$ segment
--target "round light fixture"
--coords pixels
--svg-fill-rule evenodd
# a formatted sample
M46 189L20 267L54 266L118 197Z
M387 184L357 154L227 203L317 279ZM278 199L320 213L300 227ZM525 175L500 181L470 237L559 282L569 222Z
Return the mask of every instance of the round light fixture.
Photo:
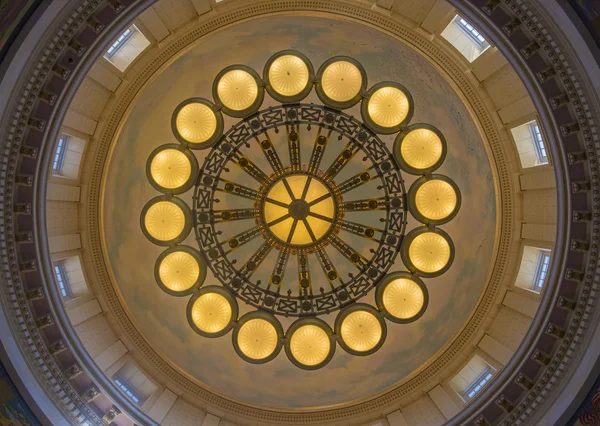
M430 230L425 227L415 229L408 234L401 250L402 259L408 268L417 272L424 277L432 277L440 275L450 267L454 257L454 247L450 238L445 232L440 229Z
M164 197L157 197L149 202L143 209L141 219L142 229L148 238L156 244L165 245L182 241L189 232L191 228L191 215L188 208L181 200L174 198L168 200Z
M217 75L213 87L213 96L217 102L223 106L223 112L233 117L244 117L254 112L259 108L264 96L262 84L256 72L250 68L242 65L235 65L226 68Z
M156 263L155 271L155 275L157 282L163 290L173 295L180 296L186 295L202 284L206 275L206 266L199 253L191 247L185 246L177 246L169 249L159 256Z
M455 183L445 176L436 174L421 178L414 182L409 190L408 201L409 210L416 219L426 224L443 224L454 218L460 207L461 198L460 193Z
M176 107L172 116L171 125L174 134L181 143L185 144L194 149L204 149L213 146L221 136L223 131L223 118L220 112L215 111L215 106L209 101L203 98L191 98L184 101Z
M297 102L306 97L312 88L313 68L308 58L298 52L288 50L279 52L271 57L265 66L264 75L264 79L267 85L266 89L273 98L284 103Z
M427 289L424 283L417 277L407 272L395 272L387 275L377 287L376 295L377 305L386 318L397 323L409 323L414 321L421 317L427 308L429 298Z
M159 147L153 151L148 160L146 169L148 179L155 188L161 192L177 194L187 191L193 184L194 179L198 169L196 157L187 149L182 149L181 145L172 144L168 144Z
M233 326L238 314L238 307L235 298L226 290L222 287L216 286L209 286L203 288L192 297L188 303L187 314L188 321L191 327L199 334L206 337L219 337L227 333Z
M335 349L335 344L332 331L328 324L323 321L316 318L306 318L298 320L290 326L286 335L286 352L291 361L302 369L312 370L320 368L327 364L333 356Z
M385 340L386 330L386 326L378 311L371 306L366 304L358 303L351 306L340 312L336 320L336 332L340 337L340 344L344 350L355 355L368 355L378 350Z
M444 137L437 129L432 126L424 124L417 124L410 126L399 134L396 139L394 146L394 155L401 168L408 173L417 175L421 174L430 173L435 170L441 165L445 158L446 152L446 142Z
M320 99L326 104L334 108L345 109L354 105L361 100L361 91L365 90L367 82L366 74L361 64L351 58L345 57L335 57L325 62L319 70L318 74L317 93Z
M446 158L446 142L439 130L427 124L409 125L415 105L408 89L395 82L381 82L366 90L367 76L361 64L352 58L338 56L324 62L316 75L308 57L290 50L275 53L264 66L263 81L252 68L237 64L225 68L216 76L212 88L214 103L198 97L185 100L175 110L171 119L172 130L180 144L163 145L153 151L146 164L146 175L155 189L166 194L147 202L140 215L141 229L152 243L170 247L158 257L154 276L161 289L174 296L192 295L186 308L188 323L195 332L206 337L220 337L232 329L232 342L237 354L247 362L258 364L273 360L284 346L288 359L301 369L316 370L332 360L337 341L346 352L359 356L371 355L384 344L387 331L385 319L400 324L418 320L428 307L428 290L420 278L442 275L454 261L454 247L450 236L436 226L452 220L461 205L461 194L455 183L446 176L431 174ZM194 186L193 211L176 196ZM193 226L200 251L181 244ZM408 211L425 225L406 233ZM401 170L420 176L407 193ZM284 331L275 315L300 318ZM265 92L281 103L259 111ZM362 101L361 120L342 111ZM378 135L398 133L392 152ZM200 169L192 149L210 148ZM257 309L238 318L238 299ZM241 119L223 133L223 113ZM324 105L301 102L313 88ZM374 288L376 306L356 302ZM339 310L333 329L319 317ZM202 287L209 268L220 286ZM408 272L390 271L399 253Z
M363 119L368 126L378 133L389 134L398 132L405 123L409 121L412 116L413 108L413 101L409 92L402 86L393 82L384 82L374 85L368 92L367 98L362 102L361 113Z

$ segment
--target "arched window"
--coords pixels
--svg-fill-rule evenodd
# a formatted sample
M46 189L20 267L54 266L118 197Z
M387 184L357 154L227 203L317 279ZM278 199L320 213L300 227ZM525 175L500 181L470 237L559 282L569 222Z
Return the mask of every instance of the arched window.
M470 62L472 62L491 46L490 44L485 38L482 33L460 15L456 15L452 21L444 30L440 35L443 37L449 42Z

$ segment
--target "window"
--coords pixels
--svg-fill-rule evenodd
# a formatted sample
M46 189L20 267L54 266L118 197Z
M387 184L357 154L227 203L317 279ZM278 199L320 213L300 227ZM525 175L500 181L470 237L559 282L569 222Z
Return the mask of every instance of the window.
M104 58L113 64L116 68L122 72L124 72L131 63L150 45L149 41L135 25L131 25L128 29L123 32L108 48L104 55Z
M489 42L481 35L482 34L463 18L457 15L454 20L455 25L468 36L477 44L483 49L489 48Z
M109 59L113 58L125 45L133 36L138 30L133 24L110 46L105 55L106 58Z
M56 279L59 290L63 298L67 299L71 299L71 294L69 284L65 267L63 261L56 261L53 266Z
M487 49L490 47L490 44L479 30L478 30L470 23L462 17L457 14L447 27L442 31L441 36L454 46L469 62L473 62L478 57Z
M534 147L539 164L544 164L548 163L548 159L545 144L539 127L536 121L531 121L533 122L528 123L529 129L534 145Z
M533 291L540 292L545 282L549 268L550 258L550 252L547 250L541 250L539 257L538 263L534 277L533 282Z
M67 150L68 141L69 137L64 133L60 135L56 148L53 162L53 166L52 170L54 175L60 175L62 171Z
M492 367L488 366L482 373L478 375L476 379L464 390L462 396L463 400L468 401L472 399L477 393L483 389L493 376L494 371Z
M115 378L115 383L124 394L130 399L137 404L141 403L141 398L134 391L132 386L130 385L124 380L120 378Z

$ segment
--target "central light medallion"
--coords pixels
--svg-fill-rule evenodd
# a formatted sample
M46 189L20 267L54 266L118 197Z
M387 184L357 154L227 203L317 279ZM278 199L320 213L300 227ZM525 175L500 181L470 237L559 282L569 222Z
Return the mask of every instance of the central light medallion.
M259 205L262 206L263 212L256 222L281 243L298 248L310 248L321 243L339 221L338 208L340 197L335 196L335 189L314 175L293 172L288 175L275 180L273 185L268 187Z
M439 276L451 267L455 248L449 235L439 227L455 217L461 205L460 190L450 178L435 173L446 157L446 141L439 130L428 124L409 124L413 111L413 99L406 88L395 82L380 82L367 90L367 75L361 64L349 57L331 57L315 72L310 60L300 53L288 50L273 55L265 66L262 80L253 69L239 64L226 67L217 76L212 87L214 102L203 98L188 98L175 109L170 123L179 143L159 146L149 156L146 172L151 185L163 194L152 199L141 212L141 229L152 243L168 247L157 259L154 276L161 289L172 296L190 296L186 313L191 328L202 337L220 337L232 331L233 346L240 357L249 363L265 363L277 357L283 347L292 364L309 371L324 367L333 357L338 344L348 353L361 356L372 354L382 346L388 333L386 320L403 325L418 320L427 310L429 294L423 279ZM193 209L176 196L194 188ZM266 92L281 105L259 110ZM314 88L323 105L301 103ZM406 233L408 212L423 225ZM276 316L299 317L285 331ZM223 114L241 119L225 133ZM238 318L238 300L256 308ZM342 111L360 103L361 120ZM406 192L402 171L418 177ZM358 301L374 289L376 307ZM200 167L192 150L208 150ZM399 254L407 270L391 271ZM319 317L340 310L332 324ZM209 269L212 274L210 285L204 286ZM380 135L393 135L393 142L382 139ZM194 227L195 239L187 238Z

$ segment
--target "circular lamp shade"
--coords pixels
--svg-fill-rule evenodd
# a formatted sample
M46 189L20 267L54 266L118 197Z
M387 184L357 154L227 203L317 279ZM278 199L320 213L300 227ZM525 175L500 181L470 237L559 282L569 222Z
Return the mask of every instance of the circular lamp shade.
M194 296L189 300L187 311L187 317L191 327L199 334L206 337L218 337L224 335L232 328L238 313L238 308L236 300L227 290L222 287L216 286L209 286L203 288Z
M406 236L401 249L401 254L403 262L410 270L415 272L424 277L433 277L438 276L445 272L452 264L454 256L454 246L448 234L440 229L430 230L424 226L413 230Z
M400 131L401 126L405 125L411 119L413 110L413 102L412 97L406 88L394 82L383 82L375 85L369 90L367 99L364 100L361 107L361 114L366 124L376 133L389 134Z
M376 309L369 305L358 303L347 308L341 312L336 319L335 326L336 333L340 336L340 345L346 351L354 355L368 355L377 351L384 342L386 334L386 327L385 322Z
M312 65L306 56L298 52L291 50L286 50L277 53L271 57L265 66L263 78L267 84L266 88L270 95L276 100L283 103L298 102L306 97L312 89L312 77L314 73Z
M155 278L160 287L166 292L175 296L184 296L189 294L202 285L206 276L206 266L199 253L191 247L185 246L177 246L167 250L161 254L157 260L155 267Z
M160 245L168 245L180 242L188 235L191 229L192 220L190 211L183 201L174 197L167 200L164 196L159 196L147 203L141 214L141 226L144 233L153 243Z
M311 244L323 238L332 227L336 212L333 195L313 205L309 203L330 192L323 183L314 178L309 183L308 189L304 192L308 177L304 175L294 175L284 179L296 198L295 202L291 199L283 179L275 183L267 193L266 200L264 204L264 220L267 228L271 234L284 243L301 246ZM309 215L310 213L318 214L321 218ZM325 221L322 217L330 219ZM268 200L273 200L276 204Z
M319 97L326 105L338 109L345 109L354 105L360 101L361 97L361 91L366 90L367 77L362 65L352 58L339 56L329 59L319 68L316 90Z
M442 134L435 127L425 124L415 124L402 131L397 137L394 146L393 154L402 169L411 174L421 174L430 173L438 168L444 161L446 154L446 141Z
M283 331L280 323L274 316L261 311L255 311L244 315L238 322L238 327L234 330L233 337L233 344L236 351L240 357L251 363L265 363L275 358L281 350Z
M446 223L456 216L460 207L461 199L460 192L455 183L445 176L441 175L433 175L430 177L423 177L414 182L409 190L408 199L408 206L411 213L416 219L426 224L441 224Z
M216 101L222 105L222 111L233 117L241 118L256 112L262 103L264 94L261 80L254 70L248 67L241 65L234 65L225 68L218 74L213 85L213 95Z
M196 157L187 149L181 150L181 145L168 144L157 148L151 154L148 160L146 170L148 179L154 188L162 192L178 194L187 191L192 186L198 170L198 165Z
M332 331L328 324L321 320L316 318L307 318L298 320L291 325L286 334L287 338L285 349L288 357L294 364L303 369L312 370L320 368L327 364L333 356L335 351L335 344Z
M201 98L192 98L184 101L175 108L171 122L172 130L179 142L187 144L190 148L199 149L203 149L208 148L214 145L222 135L223 131L223 120L221 112L216 112L213 104L208 100Z
M427 307L429 298L427 289L423 282L418 278L406 272L396 272L387 275L378 285L376 295L377 305L386 318L397 323L409 323L414 321L423 315Z

